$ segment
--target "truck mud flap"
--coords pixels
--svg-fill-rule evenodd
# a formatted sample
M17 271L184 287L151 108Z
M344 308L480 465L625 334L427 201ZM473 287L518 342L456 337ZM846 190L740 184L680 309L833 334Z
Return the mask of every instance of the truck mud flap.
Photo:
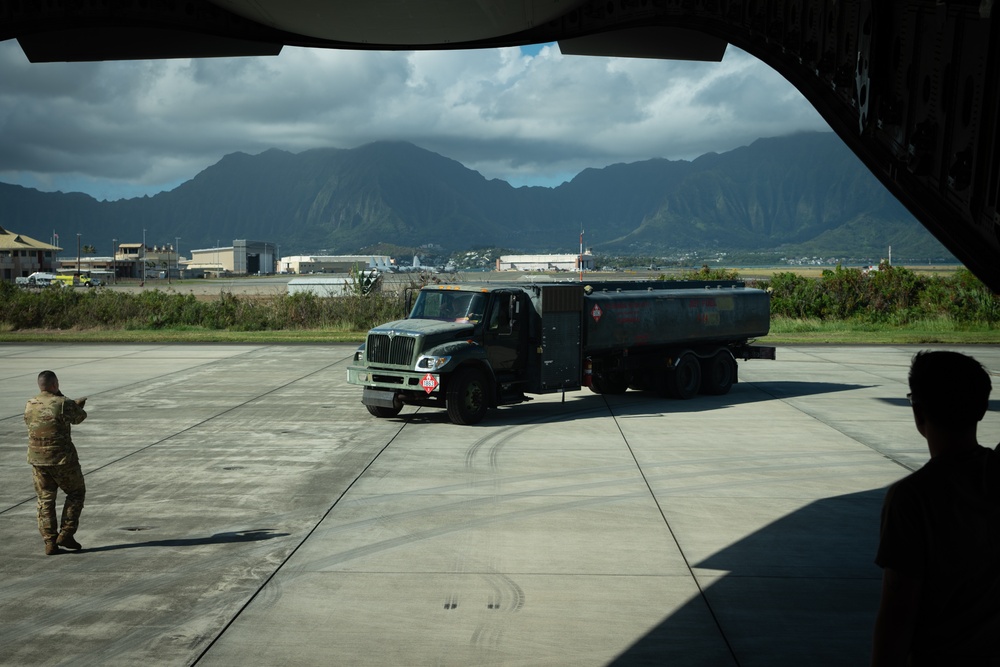
M362 397L362 403L367 406L383 407L388 408L394 408L395 391L364 387Z
M741 354L739 356L746 360L755 359L772 360L776 360L776 348L772 346L745 346L740 350Z

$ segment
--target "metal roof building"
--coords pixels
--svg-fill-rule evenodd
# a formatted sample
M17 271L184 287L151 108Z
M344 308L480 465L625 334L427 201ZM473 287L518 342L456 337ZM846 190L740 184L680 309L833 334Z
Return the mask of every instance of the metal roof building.
M575 271L579 270L592 271L595 267L595 259L589 251L582 254L548 254L526 255L507 255L499 257L496 261L496 271L502 271L516 270L523 271Z
M0 226L0 280L11 281L18 277L24 277L36 272L52 272L55 264L55 255L61 248L55 245L45 243L24 235L9 231Z

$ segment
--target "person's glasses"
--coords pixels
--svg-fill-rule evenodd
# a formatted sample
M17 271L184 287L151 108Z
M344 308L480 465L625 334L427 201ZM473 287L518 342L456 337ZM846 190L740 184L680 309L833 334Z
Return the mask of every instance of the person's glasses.
M906 397L911 406L915 404L914 398L912 393L908 393L907 392Z

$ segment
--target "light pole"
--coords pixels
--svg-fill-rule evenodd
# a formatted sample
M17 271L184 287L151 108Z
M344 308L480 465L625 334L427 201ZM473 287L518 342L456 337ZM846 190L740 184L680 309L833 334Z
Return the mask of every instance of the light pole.
M146 271L145 263L146 245L146 230L144 227L143 231L142 252L142 258L140 268L141 272L140 279L141 279L140 286L144 286L144 283Z
M112 238L112 249L113 271L113 281L116 285L117 279L117 238Z
M77 265L76 280L78 281L80 276L81 268L81 233L77 233L78 246Z
M178 279L180 279L179 268L179 242L180 238L178 235L175 239L175 244L174 248L175 256L175 270L178 275Z

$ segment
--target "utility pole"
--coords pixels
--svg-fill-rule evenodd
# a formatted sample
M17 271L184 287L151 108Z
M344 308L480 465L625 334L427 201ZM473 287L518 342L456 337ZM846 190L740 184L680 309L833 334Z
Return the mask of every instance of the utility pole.
M81 272L81 233L77 233L78 246L77 263L76 279L79 280Z
M145 259L146 251L146 230L144 227L143 232L143 238L141 252L142 250L142 258L140 266L141 273L140 277L141 281L139 286L143 288L146 275Z
M178 235L175 239L175 244L174 248L175 256L175 270L178 275L178 279L180 279L179 268L179 242L180 238Z
M117 238L112 238L112 245L113 275L112 277L115 284L117 283Z

